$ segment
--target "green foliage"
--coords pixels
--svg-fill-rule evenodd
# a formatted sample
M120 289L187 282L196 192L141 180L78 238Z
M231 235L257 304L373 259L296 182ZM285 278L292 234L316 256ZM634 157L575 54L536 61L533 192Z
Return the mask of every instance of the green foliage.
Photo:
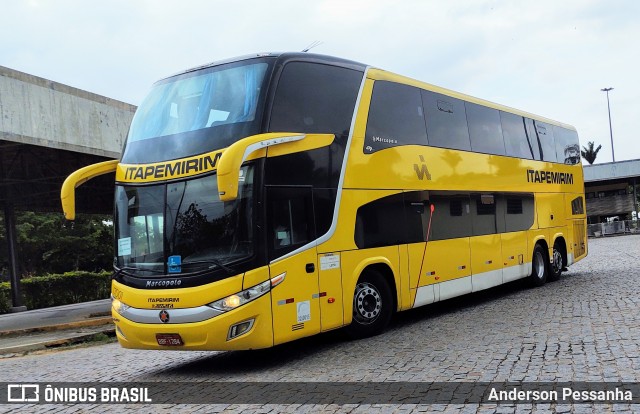
M24 302L28 309L34 309L102 299L108 298L110 294L111 276L110 272L93 273L81 271L63 273L61 274L51 274L43 276L25 278L21 282L22 293L25 300Z
M0 282L0 314L7 313L11 306L11 297L10 286L9 282Z
M66 222L62 214L53 213L18 212L16 218L17 250L20 275L58 273L74 270L97 271L111 268L113 257L113 227L108 216L84 215L79 215L74 222ZM2 245L0 249L0 273L7 274L7 258L5 234L3 220L0 220L0 237Z
M43 276L26 278L21 280L21 291L24 303L28 309L35 309L109 298L111 283L111 272L105 272L95 273L79 271L61 274L51 274ZM11 306L11 295L9 282L1 282L0 287L0 314L8 312Z
M590 141L587 143L587 147L582 147L581 155L590 165L594 163L598 153L603 145L598 145L598 147L594 149L595 142Z

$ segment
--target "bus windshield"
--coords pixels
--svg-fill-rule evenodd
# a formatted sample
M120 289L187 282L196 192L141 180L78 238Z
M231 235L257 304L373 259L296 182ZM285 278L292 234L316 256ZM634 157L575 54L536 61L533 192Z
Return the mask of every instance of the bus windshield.
M270 64L268 61L248 60L239 64L214 66L169 78L156 84L137 110L131 125L123 155L122 162L135 163L155 162L163 160L186 157L226 147L239 139L259 132L262 111L260 106L262 94L266 89L266 74Z
M231 202L222 202L217 198L218 190L215 175L190 180L150 186L116 186L116 266L124 272L138 276L156 276L211 271L217 269L229 272L228 264L251 257L253 253L253 168L245 165L241 170L238 198Z

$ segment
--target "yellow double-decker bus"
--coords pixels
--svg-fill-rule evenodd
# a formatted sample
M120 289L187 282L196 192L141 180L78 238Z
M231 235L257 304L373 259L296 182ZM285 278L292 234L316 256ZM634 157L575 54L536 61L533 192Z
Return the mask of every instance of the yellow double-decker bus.
M127 348L205 350L222 350L263 348L341 327L354 338L377 334L386 327L394 313L525 278L538 286L558 278L564 269L587 255L583 179L577 134L574 127L350 61L306 53L252 55L195 68L157 82L135 114L121 159L85 167L68 177L60 194L67 219L75 218L74 188L97 175L115 172L115 251L112 312L120 345Z

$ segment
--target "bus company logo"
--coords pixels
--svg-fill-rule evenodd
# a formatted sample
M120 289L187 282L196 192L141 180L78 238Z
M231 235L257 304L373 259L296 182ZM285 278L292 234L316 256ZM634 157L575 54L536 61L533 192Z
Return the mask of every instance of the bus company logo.
M424 157L421 154L419 157L421 163L420 165L416 163L413 166L418 179L423 181L426 177L427 180L431 180L431 175L426 165Z
M124 172L124 181L132 181L154 179L165 179L176 178L185 175L197 174L210 171L216 168L218 162L223 152L219 152L214 155L206 155L196 158L181 160L160 164L140 166L127 166Z
M179 302L179 298L169 297L165 297L161 298L148 298L148 303L150 303L152 309L165 309L174 308L174 303L178 303Z
M554 172L541 170L527 170L527 182L539 183L558 184L573 184L573 173Z
M170 315L169 314L166 310L163 310L159 312L159 317L160 321L164 323L168 323L170 319Z

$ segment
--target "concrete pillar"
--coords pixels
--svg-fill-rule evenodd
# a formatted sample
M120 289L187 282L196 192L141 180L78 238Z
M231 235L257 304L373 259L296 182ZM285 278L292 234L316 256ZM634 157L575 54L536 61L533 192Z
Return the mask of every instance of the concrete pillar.
M640 218L639 216L638 218L638 213L640 213L640 211L638 211L638 207L637 190L637 184L636 177L633 177L633 208L635 212L636 210L636 216L639 220Z
M10 275L11 287L12 307L9 312L18 312L27 310L26 306L23 306L20 288L20 280L18 272L16 246L17 240L17 236L15 224L15 212L13 207L10 203L6 203L4 207L4 214L8 248L8 254Z

